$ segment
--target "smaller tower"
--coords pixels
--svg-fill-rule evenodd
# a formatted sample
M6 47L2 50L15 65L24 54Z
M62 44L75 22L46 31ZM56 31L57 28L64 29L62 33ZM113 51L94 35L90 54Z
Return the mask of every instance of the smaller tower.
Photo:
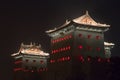
M115 47L114 46L114 43L112 43L104 42L104 44L105 56L106 58L110 58L111 56L111 48Z
M31 80L30 78L30 74L34 72L40 72L47 71L47 60L49 56L49 54L42 51L41 49L41 45L36 46L34 42L34 44L31 43L30 45L25 45L22 43L18 52L11 55L13 57L14 57L15 62L13 63L15 64L14 69L15 74L14 78L16 78L13 80L29 80L27 79Z

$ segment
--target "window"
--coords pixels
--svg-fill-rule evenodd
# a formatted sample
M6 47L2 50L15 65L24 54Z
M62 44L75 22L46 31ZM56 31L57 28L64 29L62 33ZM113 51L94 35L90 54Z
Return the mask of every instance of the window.
M66 56L67 60L71 60L70 59L69 55L67 58Z
M23 68L15 68L14 71L19 71L23 70Z
M58 58L57 61L58 62L69 61L70 60L70 56L63 56L65 57Z
M79 34L79 37L82 37L82 34Z
M56 43L64 41L72 38L72 35L68 35L61 38L58 38L51 41L51 43L55 44Z
M79 45L78 48L81 49L84 47L81 45Z
M65 59L64 57L61 58L63 62Z
M31 68L31 72L37 71L37 67L33 66Z
M50 63L55 63L55 60L50 60Z
M49 68L39 68L39 70L40 72L45 71L49 70L47 69Z
M68 46L69 51L71 47L72 46Z
M93 49L89 46L87 46L87 51L91 51Z
M101 58L98 58L98 62L101 62Z
M86 36L88 37L89 40L91 37L91 35Z
M69 46L67 46L60 48L53 50L52 50L51 54L54 54L65 51L70 50L71 46L67 45Z
M89 62L90 61L90 57L87 57L87 61Z
M18 60L18 61L13 62L16 64L22 63L22 60Z
M26 63L27 62L30 60L26 59Z
M40 63L43 64L44 62L45 61L41 60Z
M80 61L83 62L84 62L84 60L83 56L80 55L79 58Z
M97 41L99 38L100 40L100 36L96 36Z
M98 51L100 51L100 48L98 47L95 49Z
M33 60L33 62L36 62L36 60Z
M69 38L72 38L72 35L69 35Z

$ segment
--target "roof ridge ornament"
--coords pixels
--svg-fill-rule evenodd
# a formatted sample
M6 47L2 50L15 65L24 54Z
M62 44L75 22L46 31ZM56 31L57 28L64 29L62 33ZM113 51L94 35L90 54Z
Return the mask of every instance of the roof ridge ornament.
M68 21L68 19L66 19L66 24Z
M87 9L85 14L88 15L89 15L88 11Z
M33 45L31 41L30 43L31 47Z
M24 46L24 43L22 41L21 46Z
M77 18L73 19L74 22L80 24L88 25L100 27L110 27L110 25L102 24L97 22L93 19L92 18L89 14L87 10L86 9L86 13L83 15Z

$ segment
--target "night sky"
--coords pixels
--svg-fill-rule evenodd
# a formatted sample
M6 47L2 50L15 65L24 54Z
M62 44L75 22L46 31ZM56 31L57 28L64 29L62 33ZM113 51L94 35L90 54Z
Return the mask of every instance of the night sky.
M58 27L64 23L66 19L72 20L73 19L85 14L85 11L88 10L91 16L96 22L105 23L111 25L110 30L106 32L105 33L105 41L111 42L115 43L115 46L112 51L112 56L120 56L119 50L120 48L120 36L119 38L120 32L120 25L119 27L120 20L119 22L120 16L120 5L119 0L18 0L14 1L10 0L2 0L4 1L0 2L0 35L0 55L0 80L12 80L13 73L12 72L13 65L12 61L13 61L12 57L10 55L13 53L18 51L21 43L29 44L30 42L34 42L37 44L41 44L43 49L45 52L49 52L50 50L50 37L44 32L47 30L51 29L55 27Z

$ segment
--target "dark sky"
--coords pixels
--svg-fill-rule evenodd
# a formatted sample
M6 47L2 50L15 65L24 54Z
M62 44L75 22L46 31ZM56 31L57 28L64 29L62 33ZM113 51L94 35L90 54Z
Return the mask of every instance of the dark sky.
M14 1L8 0L2 0L4 1L0 2L0 36L0 43L1 47L0 52L1 53L0 58L0 80L12 80L12 67L13 69L12 60L13 60L10 56L12 53L17 52L22 41L23 42L27 44L31 42L36 42L38 45L39 43L41 44L44 51L49 52L50 46L50 39L45 33L45 31L58 26L58 27L64 23L66 19L67 19L71 20L80 16L84 14L87 9L92 18L98 22L103 23L109 24L111 25L110 30L105 33L105 41L112 42L116 44L113 50L112 49L113 56L120 56L120 53L118 52L120 48L120 36L119 38L120 32L119 24L120 14L120 5L119 0L18 0Z

